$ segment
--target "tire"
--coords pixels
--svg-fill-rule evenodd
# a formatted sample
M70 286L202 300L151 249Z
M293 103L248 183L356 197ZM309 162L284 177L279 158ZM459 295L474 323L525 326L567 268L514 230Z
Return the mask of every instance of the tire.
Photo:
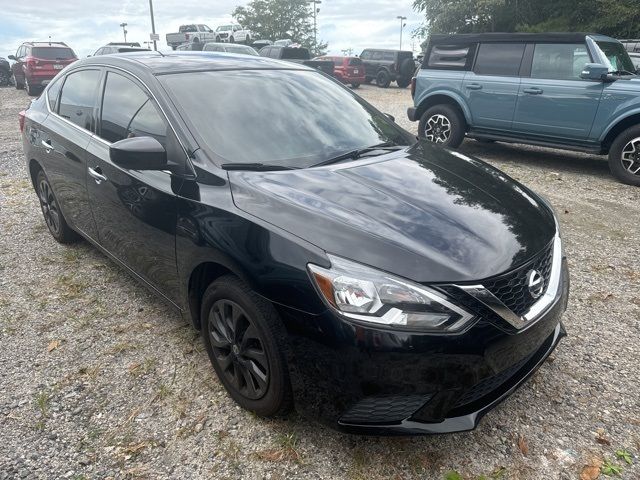
M292 393L285 353L285 337L281 321L273 306L263 298L258 295L239 279L232 275L225 275L212 283L204 293L201 312L202 332L206 349L216 374L231 397L242 407L264 417L278 416L287 413L293 405ZM236 319L225 323L223 317L227 315ZM240 316L233 316L234 311ZM250 361L253 368L249 369Z
M391 82L391 78L389 74L386 70L381 70L377 73L376 78L376 85L381 88L388 88Z
M358 83L352 83L351 85L352 89L356 89L359 88L360 84Z
M408 77L410 78L414 73L415 69L416 71L415 63L412 58L406 58L401 62L399 71L401 76L405 78Z
M614 177L623 183L636 186L640 186L640 124L629 128L618 135L612 144L609 153L609 168Z
M411 81L411 78L406 78L400 77L402 78L398 78L396 82L399 88L403 89L410 85Z
M247 45L250 45L251 43L251 39L250 35L246 35L244 43Z
M28 95L31 96L35 96L39 93L38 92L39 89L29 84L27 77L25 77L25 81L24 86Z
M192 43L199 43L200 41L198 37L195 37L192 41Z
M215 38L215 42L220 43L221 40L219 36L216 36Z
M60 209L56 198L46 176L40 169L36 176L36 190L40 203L42 212L49 231L56 241L62 244L74 243L80 239L77 233L72 230L68 225Z
M11 77L9 73L3 70L0 70L0 86L6 86L10 85L10 79Z
M177 48L178 47L173 45L171 47L173 51L174 49L174 52Z
M15 84L15 88L18 90L20 90L24 89L24 83L19 81L14 75Z
M235 43L235 40L233 36L232 35L229 39L229 43Z
M445 147L454 148L458 147L465 137L466 129L466 123L464 118L458 110L451 106L446 104L439 104L427 109L421 117L419 123L418 130L418 134L420 138ZM428 127L431 132L426 132Z

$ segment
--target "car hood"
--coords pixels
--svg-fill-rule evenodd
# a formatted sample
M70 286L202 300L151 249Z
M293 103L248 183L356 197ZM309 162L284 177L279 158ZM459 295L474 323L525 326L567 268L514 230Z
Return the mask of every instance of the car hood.
M470 282L500 274L524 263L549 244L555 233L555 221L552 212L536 195L498 170L481 161L420 142L406 150L334 166L275 172L228 171L234 202L238 208L297 236L330 253L350 259L420 282Z

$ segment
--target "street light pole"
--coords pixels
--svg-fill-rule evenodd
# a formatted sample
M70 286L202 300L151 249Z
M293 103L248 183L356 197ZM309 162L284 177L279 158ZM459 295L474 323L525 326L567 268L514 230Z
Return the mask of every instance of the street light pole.
M312 1L308 2L313 4L313 10L314 32L314 49L317 48L317 13L319 12L319 8L317 8L317 5L321 4L323 2L320 0L310 0ZM317 54L319 52L313 52Z
M152 34L155 36L156 31L155 30L154 14L153 9L153 5L152 0L149 0L150 14L151 18ZM157 46L155 38L153 41L154 49L154 51L157 51Z
M397 16L397 20L398 18L400 21L400 50L402 50L402 39L403 29L405 25L403 22L408 18L404 16Z
M120 24L120 27L122 27L124 35L124 41L126 44L126 39L127 31L125 27L129 24L123 22L123 23Z

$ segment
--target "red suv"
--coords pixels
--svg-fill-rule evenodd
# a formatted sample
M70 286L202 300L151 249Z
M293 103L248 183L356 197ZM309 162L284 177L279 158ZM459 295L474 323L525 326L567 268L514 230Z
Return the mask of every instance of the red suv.
M16 55L11 55L7 58L16 61L12 66L12 71L17 89L26 88L28 95L35 95L54 78L61 69L78 59L74 51L63 42L25 42L18 49Z
M354 88L358 88L361 84L365 82L365 71L364 66L360 58L356 57L344 57L325 56L317 58L317 60L326 60L334 62L334 76L343 83L349 84Z

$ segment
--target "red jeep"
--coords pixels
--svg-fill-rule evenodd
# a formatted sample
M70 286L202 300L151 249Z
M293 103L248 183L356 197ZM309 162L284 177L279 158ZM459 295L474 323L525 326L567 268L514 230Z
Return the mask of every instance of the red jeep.
M17 89L26 88L28 95L35 95L45 86L67 65L78 59L74 51L63 42L25 42L18 49L16 55L11 55L7 58L16 61L12 66L12 71Z
M354 88L358 88L361 84L365 82L365 71L364 66L360 58L356 57L326 56L317 58L317 60L326 60L334 62L334 77L342 82L342 83L349 84Z

